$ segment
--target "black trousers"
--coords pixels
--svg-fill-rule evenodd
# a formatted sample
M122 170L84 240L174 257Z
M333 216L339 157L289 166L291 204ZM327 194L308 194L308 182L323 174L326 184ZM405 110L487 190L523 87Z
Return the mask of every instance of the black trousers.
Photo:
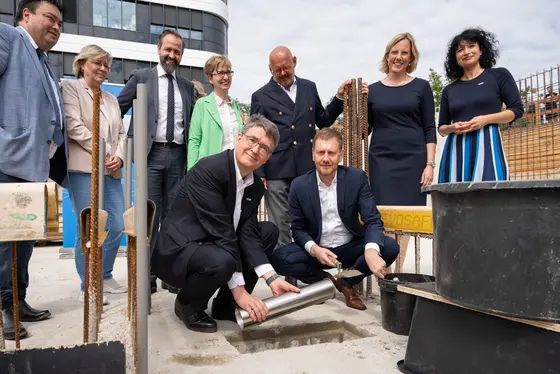
M210 244L203 244L190 258L187 270L187 277L185 283L178 296L179 301L183 304L189 303L194 310L203 311L208 307L208 302L215 292L220 289L217 298L218 302L233 307L234 298L227 284L235 271L236 262L233 256L225 250ZM278 240L278 228L270 222L259 222L260 233L264 251L268 255L272 252ZM253 269L248 269L244 266L243 274L245 281L245 289L251 294L258 280L257 276Z
M184 168L186 156L185 145L178 145L172 148L163 146L158 143L153 143L152 147L148 156L148 198L155 202L156 208L152 229L152 234L150 242L150 256L152 256L156 248L160 225L164 220L169 210L178 190L180 183L184 175ZM156 276L150 271L150 279L153 284L156 280Z

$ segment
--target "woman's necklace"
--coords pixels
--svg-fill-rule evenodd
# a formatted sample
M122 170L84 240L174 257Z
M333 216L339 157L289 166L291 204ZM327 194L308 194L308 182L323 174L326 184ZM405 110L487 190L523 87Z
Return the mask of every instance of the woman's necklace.
M407 74L403 80L399 82L393 82L387 75L386 79L387 83L388 83L392 86L401 86L408 82L409 75Z

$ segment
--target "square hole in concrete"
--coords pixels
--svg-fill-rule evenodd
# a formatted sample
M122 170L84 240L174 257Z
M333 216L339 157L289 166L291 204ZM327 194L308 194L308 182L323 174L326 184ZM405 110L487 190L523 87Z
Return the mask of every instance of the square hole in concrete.
M228 342L232 345L242 354L247 354L265 351L310 345L329 343L339 343L371 336L367 333L346 322L340 321L332 321L334 322L313 323L294 326L278 327L267 329L246 330L225 336Z

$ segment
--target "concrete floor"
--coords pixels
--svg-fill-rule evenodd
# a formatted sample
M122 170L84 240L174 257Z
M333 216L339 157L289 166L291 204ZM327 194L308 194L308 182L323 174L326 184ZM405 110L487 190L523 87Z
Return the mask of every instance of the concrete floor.
M149 318L149 361L150 373L265 373L269 374L306 373L365 373L388 374L399 373L395 363L404 358L407 339L388 332L382 329L378 287L374 285L375 298L367 300L367 311L359 311L345 307L343 295L320 305L310 307L245 330L266 329L282 326L297 326L313 323L335 321L346 321L368 337L337 343L330 343L267 351L251 354L241 354L225 337L239 332L238 326L231 322L219 322L219 332L214 334L195 333L186 329L173 313L174 295L160 289L153 296L152 314ZM82 304L78 302L79 290L79 279L75 271L74 260L59 260L59 247L43 247L35 249L30 266L30 283L27 300L33 307L50 310L53 316L50 320L34 323L26 323L30 336L22 341L22 348L70 346L82 343L83 330L82 326L83 314ZM118 295L107 295L111 304L105 308L100 335L101 340L126 340L126 294ZM422 273L431 274L431 242L422 240ZM115 263L114 277L120 282L126 284L126 260L120 256ZM414 267L414 244L411 240L404 271L412 271ZM255 292L259 296L265 298L270 296L270 290L260 281ZM7 342L7 349L14 349L14 342Z

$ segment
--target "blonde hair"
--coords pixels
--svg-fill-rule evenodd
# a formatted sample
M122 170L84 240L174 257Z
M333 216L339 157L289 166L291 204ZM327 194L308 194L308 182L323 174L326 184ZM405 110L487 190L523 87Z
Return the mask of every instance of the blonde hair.
M213 56L208 59L205 64L204 71L206 75L210 77L211 76L213 72L217 71L220 65L224 64L226 68L231 69L232 65L231 62L227 56L219 55L221 56Z
M390 40L385 49L385 53L381 62L381 71L386 74L390 73L389 72L389 68L387 58L392 48L398 43L403 40L408 40L410 44L411 55L411 59L406 69L407 73L411 73L416 70L419 58L419 52L416 46L414 38L411 34L407 32L398 34Z
M111 54L100 47L94 44L90 44L83 47L80 52L75 58L73 64L73 73L77 79L83 77L82 66L83 63L90 60L95 59L101 58L106 56L108 61L108 65L111 66L113 58Z

